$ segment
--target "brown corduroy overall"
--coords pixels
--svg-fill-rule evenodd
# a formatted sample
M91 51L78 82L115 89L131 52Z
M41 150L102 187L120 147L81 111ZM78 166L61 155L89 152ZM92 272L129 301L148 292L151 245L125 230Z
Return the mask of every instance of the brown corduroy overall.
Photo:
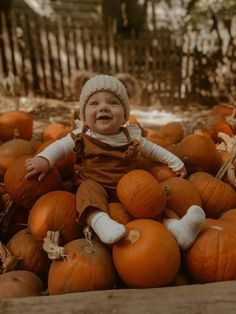
M72 135L75 145L74 151L77 152L78 162L79 160L78 175L78 187L76 195L76 208L80 215L79 223L85 224L86 209L93 207L105 212L108 212L108 202L117 200L116 193L116 189L118 182L123 175L134 169L136 157L138 152L137 147L140 143L136 140L131 140L131 139L128 129L124 127L122 128L127 138L127 144L115 147L100 141L87 135L85 131L89 128L85 126L80 134L76 135Z

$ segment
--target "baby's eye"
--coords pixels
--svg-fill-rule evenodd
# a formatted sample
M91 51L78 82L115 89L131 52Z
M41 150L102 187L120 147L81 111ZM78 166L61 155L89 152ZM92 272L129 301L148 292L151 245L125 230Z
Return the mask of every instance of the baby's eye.
M88 105L93 107L98 105L98 102L97 101L93 101L88 104Z
M117 100L113 99L108 101L109 105L118 105L119 103Z

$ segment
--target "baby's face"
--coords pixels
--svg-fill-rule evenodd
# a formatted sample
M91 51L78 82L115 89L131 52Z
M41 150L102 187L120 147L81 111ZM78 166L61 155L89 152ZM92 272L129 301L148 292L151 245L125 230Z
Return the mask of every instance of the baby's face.
M124 108L117 96L110 92L104 91L100 91L91 96L88 101L85 108L85 118L86 122L90 129L96 132L101 134L108 135L117 134L120 128L123 124L125 120L124 115Z

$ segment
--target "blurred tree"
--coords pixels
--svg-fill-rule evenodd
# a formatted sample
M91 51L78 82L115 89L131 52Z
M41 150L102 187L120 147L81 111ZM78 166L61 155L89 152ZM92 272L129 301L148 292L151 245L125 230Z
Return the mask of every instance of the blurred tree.
M236 71L235 67L236 29L236 0L191 0L187 2L185 22L182 27L183 34L195 35L195 45L193 46L193 50L196 61L194 65L195 79L197 76L198 87L203 96L215 96L219 97L223 94L229 93L231 95L236 94ZM208 47L211 42L211 48Z
M148 0L141 1L137 0L112 0L114 1L106 0L102 0L102 7L104 23L106 25L112 24L116 32L124 37L128 37L132 34L138 35L140 31L145 29L146 24L147 4Z

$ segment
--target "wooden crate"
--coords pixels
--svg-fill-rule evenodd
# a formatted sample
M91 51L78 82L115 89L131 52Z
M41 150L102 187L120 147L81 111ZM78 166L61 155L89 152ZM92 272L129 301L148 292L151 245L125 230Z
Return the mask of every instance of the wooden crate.
M147 313L176 314L184 313L191 314L201 314L199 313L209 314L236 313L236 281L218 282L217 283L200 285L193 285L174 287L170 287L147 289L127 289L90 292L67 294L55 296L48 296L0 300L0 313L5 314L31 313L38 314L56 314L60 313L71 314L133 314Z

